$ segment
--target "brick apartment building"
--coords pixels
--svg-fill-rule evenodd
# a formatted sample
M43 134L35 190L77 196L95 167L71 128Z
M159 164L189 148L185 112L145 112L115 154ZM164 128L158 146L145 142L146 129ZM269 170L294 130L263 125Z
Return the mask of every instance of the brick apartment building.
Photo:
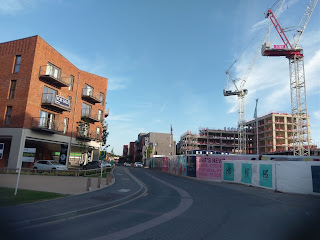
M123 156L127 156L128 154L128 145L123 145Z
M1 82L0 109L0 143L4 143L4 153L0 163L0 167L16 168L24 148L36 148L35 161L41 159L52 159L52 152L60 152L62 146L68 146L68 153L82 153L84 160L86 154L84 150L88 147L95 149L94 156L101 146L101 138L103 127L108 79L80 70L41 38L37 35L0 44L0 78ZM81 126L77 123L82 120L89 122L88 126ZM32 167L33 163L23 163L23 167Z

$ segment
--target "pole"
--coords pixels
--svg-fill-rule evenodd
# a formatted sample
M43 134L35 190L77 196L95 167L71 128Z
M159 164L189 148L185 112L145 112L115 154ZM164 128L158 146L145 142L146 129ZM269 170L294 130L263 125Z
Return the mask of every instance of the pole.
M257 154L259 157L259 145L258 130L258 122L257 111L257 107L259 98L257 99L256 100L256 105L255 112L256 126L256 135L257 141L256 139L257 150Z
M16 196L19 183L21 171L22 165L22 159L20 159L20 163L19 166L20 164L19 168L17 180L15 189L14 196Z
M71 147L73 135L73 131L75 119L76 108L77 102L78 91L80 76L80 72L78 72L78 79L76 92L76 96L74 104L74 110L72 123L70 139L68 143L68 149L67 154L66 165L68 168L70 155L71 149Z

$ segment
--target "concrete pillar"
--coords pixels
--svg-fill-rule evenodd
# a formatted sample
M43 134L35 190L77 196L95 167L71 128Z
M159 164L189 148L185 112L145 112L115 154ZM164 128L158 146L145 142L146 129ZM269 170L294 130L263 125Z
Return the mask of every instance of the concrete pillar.
M25 130L23 129L18 129L15 131L13 131L11 144L9 158L8 163L8 167L11 168L19 168L19 164L18 164L23 152L23 150L25 146Z

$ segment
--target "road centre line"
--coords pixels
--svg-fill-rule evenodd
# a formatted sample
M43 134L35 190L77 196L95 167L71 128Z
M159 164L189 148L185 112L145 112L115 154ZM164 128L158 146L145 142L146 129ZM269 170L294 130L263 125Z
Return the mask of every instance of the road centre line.
M156 177L155 177L148 173L146 173L146 174L155 180L166 185L171 188L178 192L180 194L181 200L177 208L174 209L160 216L148 221L129 228L116 232L94 239L97 240L109 240L107 239L118 240L123 239L133 235L144 231L154 227L171 220L176 217L180 215L188 209L190 208L193 203L193 200L189 194L184 190L166 182Z

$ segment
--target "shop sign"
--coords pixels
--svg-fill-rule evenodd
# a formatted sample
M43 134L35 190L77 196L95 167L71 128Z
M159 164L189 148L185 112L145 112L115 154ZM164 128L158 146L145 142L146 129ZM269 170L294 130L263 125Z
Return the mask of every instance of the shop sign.
M55 103L56 104L57 104L64 107L69 108L70 108L70 100L57 95L56 94Z
M22 156L22 160L20 161L25 162L34 162L35 155L36 151L36 148L24 148Z
M0 143L0 159L4 158L3 157L4 147L4 143Z

